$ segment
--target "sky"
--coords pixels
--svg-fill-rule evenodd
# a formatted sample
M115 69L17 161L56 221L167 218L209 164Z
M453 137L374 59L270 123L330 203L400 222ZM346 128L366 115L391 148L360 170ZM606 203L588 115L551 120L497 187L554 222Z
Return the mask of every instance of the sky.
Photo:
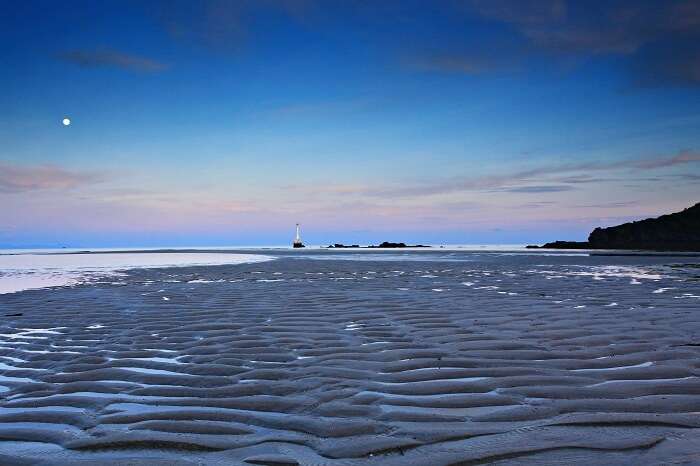
M283 245L290 244L298 221L306 244L377 243L385 240L442 244L524 244L562 239L583 240L593 228L677 211L700 201L700 1L493 0L393 1L328 0L72 1L0 1L0 248Z

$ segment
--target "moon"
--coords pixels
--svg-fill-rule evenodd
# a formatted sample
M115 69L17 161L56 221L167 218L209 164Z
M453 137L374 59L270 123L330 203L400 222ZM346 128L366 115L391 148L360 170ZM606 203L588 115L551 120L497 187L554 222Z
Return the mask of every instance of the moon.
M62 120L62 124L65 126L69 126L71 124L71 120L67 117Z

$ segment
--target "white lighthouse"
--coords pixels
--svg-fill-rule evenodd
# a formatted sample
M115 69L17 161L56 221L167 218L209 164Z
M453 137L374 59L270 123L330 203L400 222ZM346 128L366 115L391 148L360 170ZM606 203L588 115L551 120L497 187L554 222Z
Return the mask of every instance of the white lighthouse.
M296 234L295 238L293 242L293 248L304 248L305 246L302 241L300 235L300 226L297 222L296 227Z

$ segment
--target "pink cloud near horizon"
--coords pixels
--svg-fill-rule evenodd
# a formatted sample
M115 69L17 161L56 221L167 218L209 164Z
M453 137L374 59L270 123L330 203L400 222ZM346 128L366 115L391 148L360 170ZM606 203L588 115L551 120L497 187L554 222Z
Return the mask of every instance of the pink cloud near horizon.
M96 183L103 179L102 175L97 173L72 171L67 169L51 165L44 165L26 166L14 165L4 162L0 162L0 193L18 193L41 190L68 190Z

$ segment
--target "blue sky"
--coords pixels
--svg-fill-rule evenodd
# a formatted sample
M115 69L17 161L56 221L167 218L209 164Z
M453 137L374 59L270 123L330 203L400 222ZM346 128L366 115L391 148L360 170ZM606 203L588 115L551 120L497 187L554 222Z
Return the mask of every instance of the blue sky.
M195 2L8 2L0 22L0 206L0 247L43 246L152 246L288 244L296 222L302 222L307 243L402 241L440 243L518 243L585 238L592 228L673 211L700 201L700 4L696 1L564 1L466 0L381 2L292 0L210 1ZM66 128L60 122L67 115L73 122Z

